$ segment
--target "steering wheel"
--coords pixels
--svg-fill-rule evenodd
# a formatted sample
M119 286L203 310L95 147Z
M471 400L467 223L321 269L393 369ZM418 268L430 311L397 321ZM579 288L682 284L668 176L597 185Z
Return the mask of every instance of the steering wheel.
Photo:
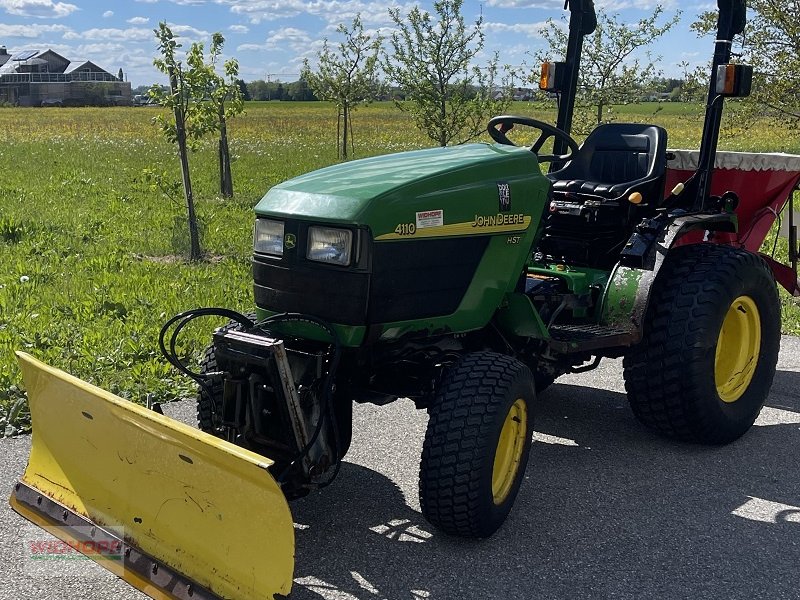
M578 144L568 133L552 125L532 118L508 115L493 117L488 123L487 130L492 139L500 144L516 146L506 135L517 124L540 130L540 134L538 138L530 148L531 152L536 153L538 158L539 162L566 161L571 160L579 150ZM545 141L551 137L564 142L570 150L570 154L560 155L551 154L542 156L538 154Z

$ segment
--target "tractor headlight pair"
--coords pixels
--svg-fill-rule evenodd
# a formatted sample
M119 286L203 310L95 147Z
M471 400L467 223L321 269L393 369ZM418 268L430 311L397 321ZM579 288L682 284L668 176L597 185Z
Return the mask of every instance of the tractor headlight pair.
M314 261L346 266L351 263L352 249L352 230L313 226L308 228L308 240L306 258ZM284 247L288 249L294 248L295 240L293 235L286 236L283 222L266 219L257 219L255 224L254 241L254 252L283 257Z

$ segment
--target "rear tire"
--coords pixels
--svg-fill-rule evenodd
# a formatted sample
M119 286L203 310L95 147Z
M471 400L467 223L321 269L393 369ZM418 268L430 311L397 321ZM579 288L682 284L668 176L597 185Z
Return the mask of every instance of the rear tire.
M468 537L489 537L500 527L511 510L525 472L531 443L533 420L531 416L535 395L533 378L529 369L516 359L492 352L480 352L467 355L456 365L448 370L430 410L430 418L424 442L420 468L420 500L422 513L429 522L449 534Z
M755 254L728 246L701 244L672 249L656 280L644 324L644 338L624 359L624 378L629 401L636 418L646 426L666 436L706 444L724 444L734 441L749 430L766 400L775 372L780 341L780 306L774 279L768 265Z

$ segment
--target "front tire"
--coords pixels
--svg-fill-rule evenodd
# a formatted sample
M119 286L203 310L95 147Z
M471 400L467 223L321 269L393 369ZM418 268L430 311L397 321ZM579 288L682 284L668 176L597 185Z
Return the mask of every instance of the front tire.
M702 244L680 247L671 251L657 278L645 319L643 340L624 358L624 378L629 401L636 418L648 427L666 436L706 444L725 444L736 440L749 430L767 398L775 372L780 341L780 307L775 282L769 267L755 254L728 246Z
M223 396L223 382L221 378L216 378L207 383L205 387L198 385L197 406L198 427L203 431L224 439L225 435L225 430L221 423L221 416L217 411L222 408ZM214 346L210 344L205 349L200 362L200 373L210 373L218 371L218 366ZM224 332L240 329L242 326L239 322L231 320L218 330ZM257 315L253 312L245 315L248 319L255 321Z
M533 378L529 369L522 362L507 356L490 352L478 352L466 356L446 373L439 391L430 409L430 418L424 442L420 468L420 501L423 514L428 521L447 533L467 537L489 537L500 527L511 510L525 472L531 443L533 420L531 416L535 395Z

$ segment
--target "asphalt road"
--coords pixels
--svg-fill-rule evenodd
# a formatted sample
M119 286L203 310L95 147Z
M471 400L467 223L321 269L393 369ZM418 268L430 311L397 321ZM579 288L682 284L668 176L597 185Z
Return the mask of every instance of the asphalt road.
M628 409L623 390L620 361L607 361L595 372L563 378L540 397L536 420L536 435L524 484L508 522L492 539L477 542L449 538L433 530L420 515L417 494L418 460L427 417L405 400L386 407L357 406L354 443L335 485L291 505L297 525L296 582L292 597L301 600L342 600L620 598L800 599L800 387L800 338L783 338L777 375L767 404L755 426L743 439L723 448L707 448L661 440L639 426ZM3 504L0 508L0 599L96 598L136 599L145 597L89 561L76 562L74 573L53 575L39 565L31 567L24 541L32 533L24 521ZM27 458L30 439L0 440L0 495L7 497ZM194 408L186 402L167 407L170 415L192 420Z

